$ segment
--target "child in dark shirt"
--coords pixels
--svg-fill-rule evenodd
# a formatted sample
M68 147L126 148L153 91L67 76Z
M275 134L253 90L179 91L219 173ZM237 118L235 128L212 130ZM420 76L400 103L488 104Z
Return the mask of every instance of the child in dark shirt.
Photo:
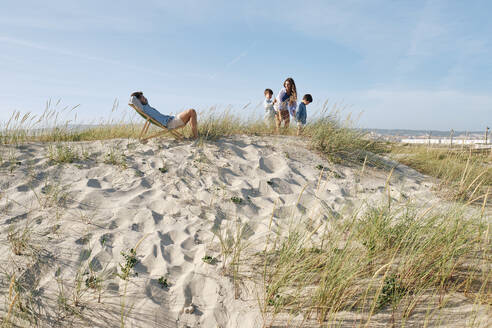
M299 136L302 131L303 130L306 123L307 115L306 106L312 102L312 96L309 94L305 94L302 100L299 105L297 110L295 114L295 116L297 123L297 135Z

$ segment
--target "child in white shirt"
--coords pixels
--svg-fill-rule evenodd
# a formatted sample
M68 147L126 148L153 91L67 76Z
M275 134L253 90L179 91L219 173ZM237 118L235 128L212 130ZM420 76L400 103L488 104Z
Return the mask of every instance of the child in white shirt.
M275 117L274 100L273 95L273 91L272 90L267 88L264 92L265 98L264 102L263 103L265 109L264 120L266 125L270 127L274 126Z

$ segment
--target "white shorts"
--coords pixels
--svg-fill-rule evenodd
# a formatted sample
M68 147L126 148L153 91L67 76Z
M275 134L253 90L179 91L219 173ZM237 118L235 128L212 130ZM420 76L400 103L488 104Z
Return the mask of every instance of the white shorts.
M166 127L170 130L174 129L179 128L185 125L183 121L177 116L170 120L169 120Z
M265 110L264 119L265 123L268 125L275 121L275 112L272 108L271 110Z

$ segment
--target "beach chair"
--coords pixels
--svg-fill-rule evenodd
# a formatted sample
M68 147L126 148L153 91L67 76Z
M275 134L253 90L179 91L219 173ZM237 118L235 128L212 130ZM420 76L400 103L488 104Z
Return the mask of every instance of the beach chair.
M176 139L181 140L183 139L183 135L174 129L169 129L153 118L148 115L143 111L142 106L139 100L135 97L131 97L128 105L134 109L139 115L143 117L146 121L142 130L139 136L140 142L145 143L150 139L167 134L168 133L174 136ZM147 133L151 123L152 124L164 130L146 137L144 137Z

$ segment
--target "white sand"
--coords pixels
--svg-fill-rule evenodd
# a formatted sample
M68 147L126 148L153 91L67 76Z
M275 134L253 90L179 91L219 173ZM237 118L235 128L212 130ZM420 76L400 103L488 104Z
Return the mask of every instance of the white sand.
M16 272L19 281L37 291L34 300L44 300L37 310L43 319L40 326L119 327L122 299L129 314L125 320L128 327L261 327L262 321L254 291L245 287L237 299L231 279L223 275L221 262L211 266L201 260L206 254L220 258L217 238L213 239L212 228L230 226L239 220L252 228L248 237L252 250L267 230L273 208L277 204L273 224L278 225L289 217L302 218L308 216L321 220L328 215L334 217L358 209L364 202L379 201L385 193L386 172L367 168L363 176L359 169L333 165L307 149L301 139L286 137L236 137L199 145L160 139L143 146L135 141L121 140L76 143L71 147L89 157L70 164L52 165L47 158L49 144L30 144L17 147L1 146L0 187L1 266L6 273ZM439 201L431 191L431 181L405 166L398 166L391 181L391 195L396 199L413 198L423 203ZM88 290L81 295L80 315L64 315L57 302L63 280L63 293L71 300L76 289L74 282L77 272L86 272L88 262L97 273L111 278L104 282L100 302L96 291ZM28 223L33 232L31 244L42 254L38 257L11 254L7 240L8 226L13 223L22 228ZM136 252L139 262L135 268L138 276L130 278L124 299L125 282L111 275L123 261L120 253L133 247L143 238ZM123 154L127 168L103 163L109 153ZM456 305L455 314L472 312L472 305L464 301ZM374 326L386 326L389 314L382 314L374 318ZM162 275L172 284L169 288L161 288L157 282ZM319 164L331 169L320 178ZM9 283L3 276L1 290L6 293ZM230 200L234 195L244 200L239 206ZM65 197L66 202L57 206L52 199ZM5 316L6 307L1 305L1 312ZM299 193L305 188L298 206ZM164 173L159 171L163 166L169 170Z

